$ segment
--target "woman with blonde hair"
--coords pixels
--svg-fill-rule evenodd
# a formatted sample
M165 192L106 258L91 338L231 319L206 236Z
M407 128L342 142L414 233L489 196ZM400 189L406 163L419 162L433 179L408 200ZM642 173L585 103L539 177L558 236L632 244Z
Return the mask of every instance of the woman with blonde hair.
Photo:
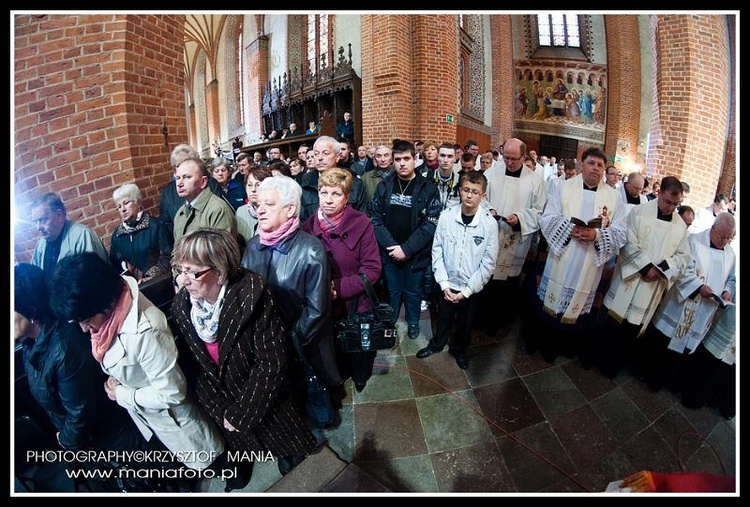
M331 278L330 295L332 302L332 316L334 321L343 319L349 311L362 312L373 309L366 295L364 285L358 274L364 274L373 286L380 278L382 266L379 250L373 226L366 214L347 205L353 185L353 177L349 171L337 168L332 168L322 173L318 181L319 205L317 213L309 217L302 226L303 230L318 238L322 243L331 262ZM351 376L357 390L362 391L371 375L376 351L344 353L341 349L337 348L340 366L346 376Z

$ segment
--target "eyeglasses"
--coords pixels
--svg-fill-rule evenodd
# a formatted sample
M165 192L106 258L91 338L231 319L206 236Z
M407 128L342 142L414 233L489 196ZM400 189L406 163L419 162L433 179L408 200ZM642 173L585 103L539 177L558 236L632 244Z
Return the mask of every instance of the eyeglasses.
M116 205L116 209L119 210L121 210L130 205L135 201L132 200L123 200L122 202Z
M193 281L197 280L205 275L214 269L213 267L197 272L193 272L180 269L175 267L172 271L175 279L181 275L190 280Z
M503 155L503 159L514 162L517 161L521 160L522 157L512 157L505 155Z
M475 195L480 195L481 193L482 192L476 189L473 189L465 187L461 187L460 190L465 193L477 196Z

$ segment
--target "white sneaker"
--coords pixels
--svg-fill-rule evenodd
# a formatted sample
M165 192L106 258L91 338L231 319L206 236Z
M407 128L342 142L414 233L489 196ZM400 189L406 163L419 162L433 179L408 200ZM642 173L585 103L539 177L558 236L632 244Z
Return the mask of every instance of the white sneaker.
M428 305L427 301L423 300L421 302L420 311L423 312L428 310Z

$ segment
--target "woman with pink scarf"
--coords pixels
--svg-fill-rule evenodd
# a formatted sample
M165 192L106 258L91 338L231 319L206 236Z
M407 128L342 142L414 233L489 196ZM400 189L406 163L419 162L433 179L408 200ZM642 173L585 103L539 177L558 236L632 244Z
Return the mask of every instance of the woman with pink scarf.
M59 261L51 282L51 308L58 318L79 324L83 331L90 333L92 354L108 377L103 387L109 399L126 409L152 449L167 449L173 453L166 463L155 463L153 468L183 465L194 470L206 469L224 452L224 441L217 427L188 395L185 377L177 361L178 355L175 340L164 313L139 293L137 281L132 277L119 275L112 265L90 252L66 256Z
M286 176L273 176L262 181L258 190L258 234L252 237L245 250L242 262L242 266L261 275L267 282L279 307L285 329L291 344L297 342L301 345L308 363L312 366L319 379L327 385L332 395L334 406L339 405L342 396L341 379L337 365L330 311L331 304L330 291L331 282L329 262L324 247L318 239L301 230L299 217L302 189L294 179ZM300 382L302 375L302 366L293 367L290 376L297 376L298 395L304 396L304 383Z
M308 218L301 228L320 240L324 246L331 262L331 276L330 297L332 301L332 314L335 321L345 318L349 311L364 312L372 309L372 305L366 296L364 284L358 275L363 273L374 286L380 277L382 268L379 249L372 224L365 214L348 205L348 201L353 185L353 176L348 170L332 168L321 173L318 182L319 207L316 213ZM345 377L351 377L357 391L362 391L372 374L376 351L348 352L337 350L341 359L339 364L345 372Z

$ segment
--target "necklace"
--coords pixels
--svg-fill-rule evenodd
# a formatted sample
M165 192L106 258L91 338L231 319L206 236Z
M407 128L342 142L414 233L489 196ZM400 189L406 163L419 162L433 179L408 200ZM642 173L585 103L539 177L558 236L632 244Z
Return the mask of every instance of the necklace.
M411 183L415 178L413 178L410 180L408 182L405 188L403 188L401 182L402 180L399 178L397 178L398 183L401 195L402 194L403 195L406 190L407 190Z

